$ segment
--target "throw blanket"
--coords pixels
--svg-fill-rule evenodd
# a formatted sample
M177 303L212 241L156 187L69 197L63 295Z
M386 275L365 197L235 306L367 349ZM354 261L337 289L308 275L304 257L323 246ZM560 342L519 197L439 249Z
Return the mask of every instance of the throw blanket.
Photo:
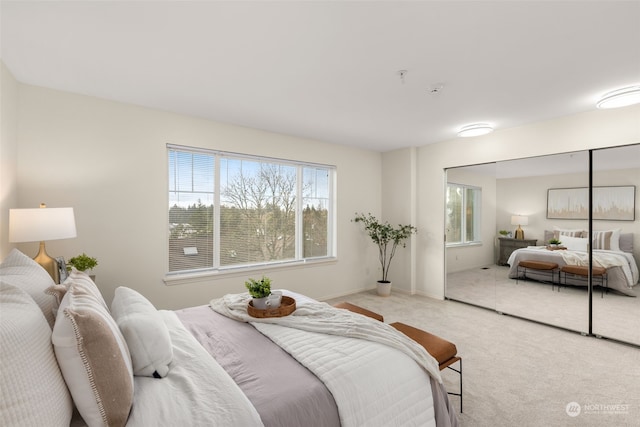
M211 301L211 307L217 312L239 321L249 322L258 330L280 346L320 378L332 393L339 408L340 419L343 426L428 425L435 425L433 396L428 374L441 382L437 362L418 344L384 323L344 310L336 309L326 304L308 300L300 304L296 311L289 316L278 318L253 318L247 314L246 307L250 298L248 294L235 294ZM384 394L403 397L380 405L380 396Z
M269 318L253 318L247 312L247 305L251 298L247 292L240 294L229 294L219 299L215 299L210 302L212 309L221 314L238 321L254 323L269 323L312 332L362 339L383 344L401 351L410 357L417 363L433 378L442 383L438 363L422 346L387 324L343 309L337 309L325 303L308 300L301 304L296 303L296 309L290 316Z
M624 254L622 253L598 251L593 251L593 259L594 265L608 269L614 267L621 267L624 274L627 279L627 283L634 284L638 282L637 271L632 271ZM567 265L589 266L589 260L588 253L584 252L565 250L567 251L559 251Z
M624 265L627 262L624 262L615 254L598 253L594 252L593 257L594 265L597 266L607 268ZM567 265L588 266L589 264L589 260L588 253L584 252L572 251L560 251L560 252L564 260Z

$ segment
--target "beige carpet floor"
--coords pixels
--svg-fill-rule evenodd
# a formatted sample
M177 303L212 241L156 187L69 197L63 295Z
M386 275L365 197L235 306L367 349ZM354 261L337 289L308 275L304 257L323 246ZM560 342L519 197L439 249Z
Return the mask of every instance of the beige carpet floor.
M588 332L588 296L586 287L568 286L558 287L532 280L516 280L508 278L508 267L493 265L450 274L447 277L447 297L459 301L467 302L505 313L581 332ZM640 297L631 297L612 291L602 296L600 286L594 289L592 332L597 335L635 344L640 345Z
M455 343L463 360L463 373L464 413L459 416L462 426L472 427L493 426L640 426L640 349L604 339L599 339L517 318L456 301L445 301L393 292L390 297L380 297L371 291L326 301L330 303L347 301L382 314L389 323L399 321L424 329ZM446 387L454 392L458 387L458 376L454 371L444 370L443 376ZM459 397L451 396L452 406L459 412ZM570 416L567 412L567 406L580 410L579 415Z

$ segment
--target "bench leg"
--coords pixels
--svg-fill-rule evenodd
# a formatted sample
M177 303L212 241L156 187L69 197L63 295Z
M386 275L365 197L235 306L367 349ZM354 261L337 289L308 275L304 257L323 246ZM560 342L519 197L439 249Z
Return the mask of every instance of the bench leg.
M453 366L448 366L447 368L452 370L458 373L459 375L459 388L460 392L458 393L451 392L447 392L448 394L458 396L460 397L460 411L462 414L463 410L463 398L462 393L463 389L462 374L462 358L460 358L459 361L459 370L452 367Z

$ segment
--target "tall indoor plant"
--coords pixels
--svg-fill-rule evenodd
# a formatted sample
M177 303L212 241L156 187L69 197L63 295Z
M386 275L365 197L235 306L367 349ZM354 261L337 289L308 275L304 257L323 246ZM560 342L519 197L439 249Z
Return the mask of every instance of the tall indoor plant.
M377 244L379 251L379 259L382 270L382 278L378 282L378 294L385 296L390 295L391 283L388 279L388 274L391 262L395 254L398 245L406 246L405 240L412 234L418 232L417 228L411 225L403 225L393 226L387 222L381 222L371 214L366 214L356 213L354 222L363 224L365 230L374 243Z

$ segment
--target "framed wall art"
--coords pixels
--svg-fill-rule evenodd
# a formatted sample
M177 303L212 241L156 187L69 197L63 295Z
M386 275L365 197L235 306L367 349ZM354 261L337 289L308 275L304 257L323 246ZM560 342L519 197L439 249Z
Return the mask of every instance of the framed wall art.
M593 187L593 220L630 221L635 221L635 186L608 186L606 187ZM566 188L548 189L547 202L547 219L588 219L589 209L588 188L583 186L578 188Z

